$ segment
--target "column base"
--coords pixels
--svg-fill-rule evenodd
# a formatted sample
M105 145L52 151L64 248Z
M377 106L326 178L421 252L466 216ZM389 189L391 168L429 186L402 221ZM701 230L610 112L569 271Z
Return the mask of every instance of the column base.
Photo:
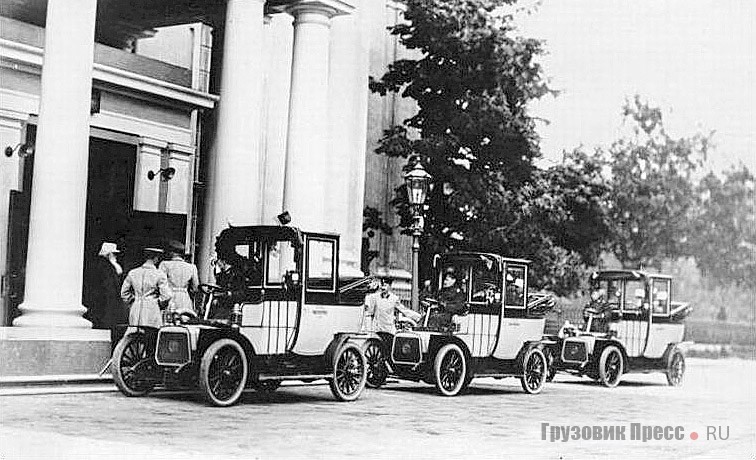
M92 323L81 316L87 311L85 307L80 305L68 307L36 305L25 302L18 307L22 315L18 317L12 322L14 327L60 328L88 329L92 329Z

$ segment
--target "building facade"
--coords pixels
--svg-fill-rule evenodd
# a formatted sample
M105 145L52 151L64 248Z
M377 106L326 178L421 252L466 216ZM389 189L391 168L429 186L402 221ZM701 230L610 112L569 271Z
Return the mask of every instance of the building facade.
M372 154L383 130L407 115L411 107L399 99L368 94L368 75L378 76L402 52L385 28L401 18L401 4L381 0L233 0L210 2L195 0L145 0L137 11L127 0L24 0L0 5L0 142L5 154L0 157L0 261L2 325L36 341L67 336L83 340L102 339L83 316L84 264L106 240L120 244L126 269L138 264L141 248L174 239L184 241L204 280L209 280L215 234L230 224L274 224L282 210L291 213L292 224L308 230L341 234L341 273L360 275L365 204L379 209L391 223L394 218L388 202L401 179L401 163ZM368 241L380 254L369 269L407 279L408 244L397 235ZM6 330L0 339L20 336Z

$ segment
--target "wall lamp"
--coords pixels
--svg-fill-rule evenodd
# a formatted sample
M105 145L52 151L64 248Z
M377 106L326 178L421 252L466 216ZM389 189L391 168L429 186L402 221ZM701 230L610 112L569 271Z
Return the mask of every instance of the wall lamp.
M174 176L176 172L175 168L171 167L163 168L156 171L148 171L147 176L148 180L153 180L159 174L162 181L167 181L171 180Z
M17 151L20 158L26 158L34 154L34 145L32 144L20 143L13 147L7 146L4 151L6 157L11 157Z

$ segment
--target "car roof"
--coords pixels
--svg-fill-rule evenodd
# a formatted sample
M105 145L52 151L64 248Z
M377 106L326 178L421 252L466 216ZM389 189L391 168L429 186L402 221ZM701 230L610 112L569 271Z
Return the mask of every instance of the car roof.
M593 272L590 279L632 279L653 278L672 279L671 276L662 274L650 273L641 270L619 269L617 270L601 270Z
M473 260L478 260L481 256L495 259L499 263L505 262L518 263L528 265L532 261L525 259L505 257L498 254L483 252L461 251L443 254L441 258L455 258Z

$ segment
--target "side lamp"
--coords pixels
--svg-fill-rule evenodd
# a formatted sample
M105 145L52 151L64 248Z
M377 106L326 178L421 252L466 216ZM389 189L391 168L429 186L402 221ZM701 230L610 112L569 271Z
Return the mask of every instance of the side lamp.
M11 157L17 151L20 158L26 158L34 154L34 144L18 143L15 147L7 146L4 151L6 157Z
M159 174L162 181L169 181L174 177L176 172L175 168L171 167L163 168L156 171L148 171L147 176L148 180L153 180Z

